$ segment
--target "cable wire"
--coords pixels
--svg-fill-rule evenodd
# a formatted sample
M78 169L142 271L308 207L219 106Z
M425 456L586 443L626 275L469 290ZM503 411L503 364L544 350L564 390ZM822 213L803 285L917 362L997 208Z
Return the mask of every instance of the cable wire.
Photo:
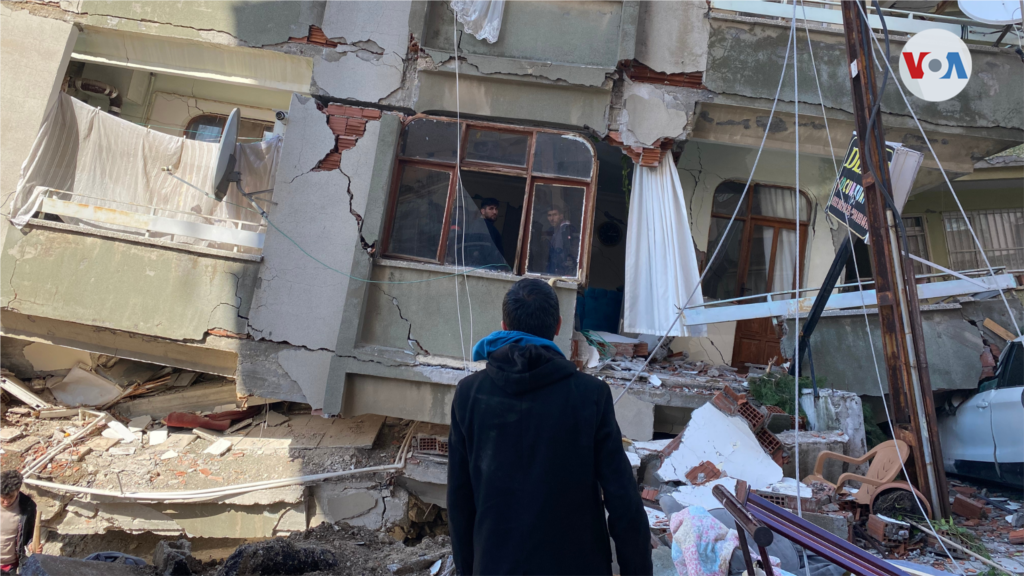
M457 152L456 159L455 205L454 212L458 215L462 197L460 166L461 152L461 123L459 119L459 100L458 49L459 45L457 24L458 18L453 18L453 44L456 79L456 103L457 113L456 148ZM463 205L462 218L455 230L455 266L456 272L454 276L455 284L455 300L462 356L464 369L468 371L468 366L461 314L461 305L459 293L459 244L458 240L459 230L463 229L462 253L464 265L465 263L464 251L465 239L465 210ZM467 295L468 293L468 280L467 282Z

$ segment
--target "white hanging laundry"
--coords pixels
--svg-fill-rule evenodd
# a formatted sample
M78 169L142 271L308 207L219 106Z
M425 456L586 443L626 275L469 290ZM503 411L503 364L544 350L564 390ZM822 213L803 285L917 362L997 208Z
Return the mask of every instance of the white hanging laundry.
M479 40L485 40L492 44L497 42L501 25L505 0L452 0L451 5L458 22L462 23L465 31L471 34Z
M703 304L702 291L697 286L700 278L683 192L671 151L664 151L658 167L636 167L634 171L627 226L623 324L625 332L654 335L687 336L707 336L706 325L683 327L678 323L669 331L681 307ZM692 298L685 300L693 292Z

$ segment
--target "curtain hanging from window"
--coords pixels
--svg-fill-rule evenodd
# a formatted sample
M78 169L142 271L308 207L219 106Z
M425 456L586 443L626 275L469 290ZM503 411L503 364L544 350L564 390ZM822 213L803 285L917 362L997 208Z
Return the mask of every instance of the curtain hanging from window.
M479 40L485 40L492 44L497 42L501 26L505 0L452 0L451 6L458 21L462 23L465 31L471 34Z
M794 231L781 229L779 237L770 292L794 290L796 249L796 235ZM796 210L796 192L791 189L763 186L757 186L756 192L760 205L760 214L767 216L789 219L795 218ZM775 229L765 227L762 232L764 238L765 264L771 262L772 236ZM808 215L802 213L801 218L805 219ZM805 210L805 205L800 207Z
M707 336L706 325L682 327L677 323L670 333L669 328L682 307L703 304L701 291L697 287L700 276L681 183L670 151L664 151L658 167L635 167L634 172L627 227L624 305L624 331L651 335L690 336ZM692 293L692 298L685 300Z

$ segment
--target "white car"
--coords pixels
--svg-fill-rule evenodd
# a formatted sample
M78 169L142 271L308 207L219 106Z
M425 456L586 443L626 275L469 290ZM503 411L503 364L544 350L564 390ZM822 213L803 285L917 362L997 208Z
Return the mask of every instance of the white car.
M945 470L950 473L1024 487L1024 337L1011 341L1001 353L995 376L979 383L977 392L968 397L954 396L939 415L938 424Z

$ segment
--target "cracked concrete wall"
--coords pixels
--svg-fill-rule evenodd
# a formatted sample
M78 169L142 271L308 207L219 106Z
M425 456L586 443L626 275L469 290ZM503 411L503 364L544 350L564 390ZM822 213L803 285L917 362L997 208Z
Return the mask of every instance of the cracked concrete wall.
M334 145L335 136L327 126L327 116L318 110L313 100L295 95L290 106L288 131L278 168L274 199L278 203L270 215L275 224L268 232L248 332L256 338L287 343L312 350L335 351L349 278L333 270L349 270L352 257L351 247L357 245L359 237L357 222L349 208L361 213L365 207L369 184L369 172L373 165L379 122L369 121L364 135L355 148L344 152L340 170L313 171L314 167ZM323 262L317 262L302 250ZM294 242L282 235L281 231L288 235Z
M681 87L661 86L651 84L630 82L627 78L623 84L622 97L623 103L618 118L619 131L623 142L627 145L651 146L661 138L682 139L688 136L692 129L693 117L697 103L710 100L712 96L708 91Z
M574 2L553 1L549 2L506 2L498 41L493 44L462 33L459 25L460 54L496 57L509 60L523 60L601 68L613 70L620 59L620 33L623 27L635 29L635 15L623 15L628 2L608 1L584 1ZM453 53L454 16L447 3L430 2L426 18L426 24L422 32L422 45L426 48Z
M683 0L675 2L662 2L654 1L641 3L636 36L636 59L654 70L672 74L705 71L710 30L708 15L710 9L706 0Z
M410 39L409 25L411 1L404 0L392 2L328 2L324 15L322 28L327 37L340 43L336 48L324 48L322 52L314 57L313 78L320 90L329 96L366 102L379 102L402 87L405 63Z
M770 100L774 97L786 51L789 27L712 19L704 84L714 92ZM972 78L959 96L944 102L926 102L908 94L917 116L924 122L950 126L1024 128L1024 112L1020 105L1024 92L1021 83L1000 81L1020 76L1020 58L1008 50L972 45L971 53L973 64ZM811 40L825 107L852 112L844 38L841 33L812 32ZM815 85L814 68L802 65L799 71L800 101L820 105ZM906 107L897 89L886 90L882 103L882 112L906 116ZM793 101L793 75L787 72L779 97L784 101ZM891 41L891 68L897 71L903 42ZM807 54L806 40L801 37L797 52Z
M239 345L236 384L237 392L242 395L250 395L309 404L313 409L322 409L330 364L333 355L330 351L312 350L267 341L242 340Z
M206 40L217 33L225 33L250 47L284 43L291 37L307 36L310 25L320 25L324 16L325 0L303 1L236 1L206 0L191 1L184 5L180 2L168 0L126 1L106 0L61 0L61 7L67 11L91 16L100 26L105 19L107 27L118 27L119 20L124 20L163 24L162 29L151 31L168 35Z
M220 329L243 334L257 273L257 263L126 242L102 237L30 227L20 230L10 227L0 262L3 271L2 288L3 309L29 315L178 340L202 340L209 329Z
M750 175L757 150L689 140L685 145L678 164L680 179L686 198L692 236L698 250L706 252L709 259L715 246L708 246L712 203L715 190L723 181L732 180L745 182ZM835 255L830 226L824 216L823 208L827 203L835 177L834 165L827 159L801 156L800 188L813 202L801 275L801 284L806 287L819 287ZM709 326L709 338L677 338L672 347L676 350L685 350L695 359L727 364L731 361L735 323L723 323ZM795 183L794 158L793 153L768 149L762 152L752 183L793 187ZM814 296L816 291L803 294Z
M1012 329L1003 304L998 298L984 302L923 306L922 323L930 377L933 391L976 389L981 372L980 355L984 349L981 330L969 322L990 314ZM880 396L878 384L871 366L871 351L865 333L863 312L851 311L828 311L822 315L811 341L811 345L817 378L825 377L828 387L869 396ZM873 311L868 314L879 370L884 374L885 368L877 313ZM1019 323L1024 319L1021 304L1015 298L1007 297ZM793 338L789 336L783 346L793 350ZM794 322L789 320L789 334L795 334ZM888 384L883 376L883 389L888 393ZM843 350L842 354L833 353L836 349ZM985 336L995 342L991 335Z
M459 317L462 322L462 337L465 343L465 356L470 357L470 349L476 341L495 330L500 330L501 306L505 293L520 276L472 275L460 279L459 301L455 299L455 278L426 282L422 280L442 275L433 270L384 265L380 262L373 270L372 279L399 283L371 286L366 298L363 330L360 342L361 346L377 346L405 351L411 354L427 354L461 359L464 355L460 342ZM555 289L558 295L561 314L564 319L572 319L575 308L575 290L560 287ZM570 350L571 330L563 330L554 340L568 357ZM471 331L470 313L474 319Z

